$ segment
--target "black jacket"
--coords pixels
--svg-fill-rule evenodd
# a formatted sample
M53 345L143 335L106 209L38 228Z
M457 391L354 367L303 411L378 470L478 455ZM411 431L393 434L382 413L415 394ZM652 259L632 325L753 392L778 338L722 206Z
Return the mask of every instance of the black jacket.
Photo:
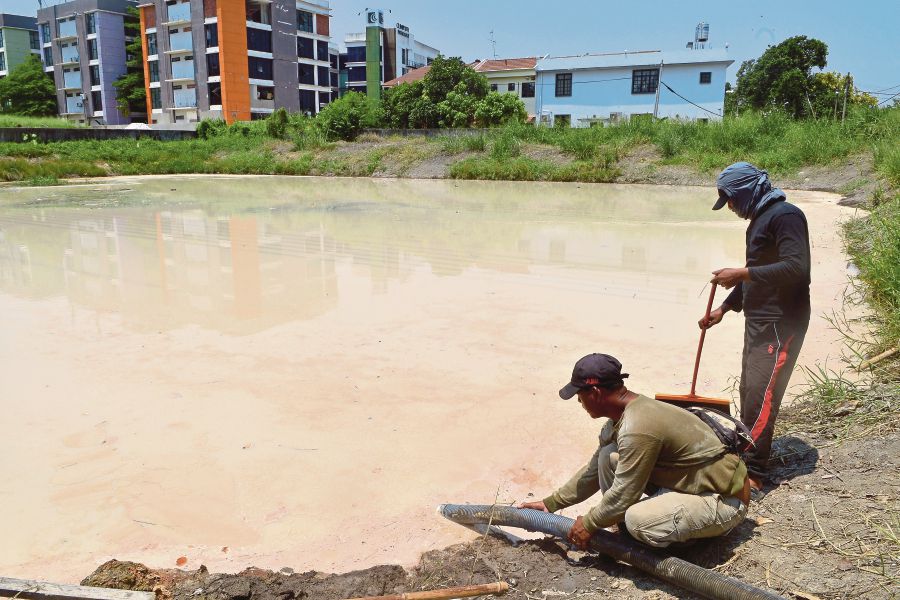
M811 266L808 227L805 216L799 208L785 201L779 201L768 206L751 220L746 233L746 265L749 269L750 281L745 281L735 287L724 303L737 312L743 310L746 318L760 321L801 320L809 321L810 301L809 290Z

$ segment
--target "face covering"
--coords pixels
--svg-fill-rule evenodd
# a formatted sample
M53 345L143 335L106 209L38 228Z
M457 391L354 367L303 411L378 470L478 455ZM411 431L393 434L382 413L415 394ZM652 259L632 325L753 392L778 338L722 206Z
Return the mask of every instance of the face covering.
M776 202L786 200L786 196L780 188L772 188L766 171L758 169L750 163L744 162L738 162L727 167L717 178L717 189L724 191L733 204L736 213L742 218L751 219L758 215L767 207Z

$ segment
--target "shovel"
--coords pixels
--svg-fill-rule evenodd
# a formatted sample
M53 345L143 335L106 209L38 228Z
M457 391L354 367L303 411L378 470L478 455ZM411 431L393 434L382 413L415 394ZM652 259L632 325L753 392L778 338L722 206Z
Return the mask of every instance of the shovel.
M690 393L686 395L668 394L656 394L655 399L681 407L693 406L714 409L730 415L730 400L719 398L699 396L696 393L696 385L702 349L707 329L702 329L696 356ZM712 284L705 315L705 320L709 319L717 285Z

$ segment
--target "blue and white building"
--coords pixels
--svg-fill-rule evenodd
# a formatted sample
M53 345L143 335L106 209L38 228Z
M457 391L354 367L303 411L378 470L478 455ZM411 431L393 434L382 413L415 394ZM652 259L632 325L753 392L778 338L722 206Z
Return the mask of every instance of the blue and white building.
M677 51L644 51L545 57L538 60L536 66L536 114L540 124L582 127L618 122L643 115L686 120L717 120L723 117L726 69L735 61L728 58L726 50L692 46L688 49Z

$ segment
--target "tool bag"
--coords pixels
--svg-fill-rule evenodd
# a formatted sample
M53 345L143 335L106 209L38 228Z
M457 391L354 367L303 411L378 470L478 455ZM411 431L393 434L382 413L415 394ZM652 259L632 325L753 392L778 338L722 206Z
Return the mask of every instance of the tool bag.
M685 407L686 410L692 413L711 428L728 452L740 455L755 446L750 430L744 423L725 413L711 408Z

